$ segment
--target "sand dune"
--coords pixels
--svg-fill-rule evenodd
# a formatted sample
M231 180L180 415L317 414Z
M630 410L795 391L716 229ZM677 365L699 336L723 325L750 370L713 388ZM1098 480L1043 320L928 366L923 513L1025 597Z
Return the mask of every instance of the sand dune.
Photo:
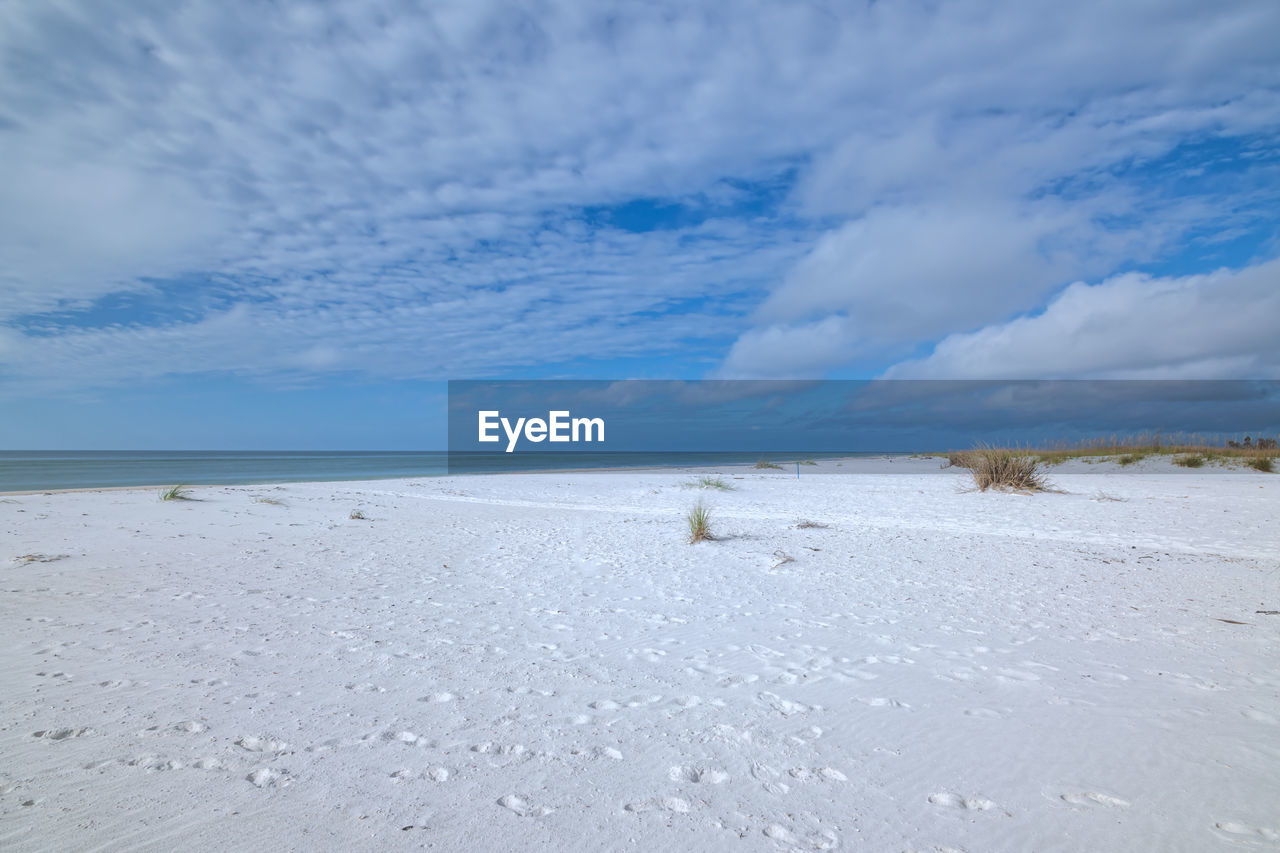
M732 492L687 489L696 472L569 473L194 489L195 502L160 502L153 490L15 496L0 504L0 848L15 850L325 849L578 850L1280 850L1280 614L1280 574L1280 478L1251 471L1057 469L1051 477L1065 493L1031 496L964 492L965 474L927 460L825 464L802 472L720 469ZM683 514L699 496L711 506L715 542L686 545Z

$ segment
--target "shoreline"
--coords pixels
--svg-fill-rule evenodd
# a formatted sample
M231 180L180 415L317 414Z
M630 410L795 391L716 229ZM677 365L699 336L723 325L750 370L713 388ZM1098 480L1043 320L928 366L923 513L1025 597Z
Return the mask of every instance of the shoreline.
M445 477L459 477L505 475L586 473L590 474L664 470L690 470L717 467L754 467L754 462L732 462L719 465L692 464L685 466L675 466L664 464L569 468L548 468L429 473L405 475L370 476L333 479L290 479L255 482L228 482L206 483L184 482L180 484L189 488L232 487L246 488L278 486L307 483L341 483L415 479L419 478L434 479ZM174 482L146 485L115 485L0 491L0 497L11 496L129 490L150 490L170 488ZM917 454L877 453L869 456L821 457L822 462L844 462L867 459L909 458Z
M314 479L278 479L256 482L241 481L208 483L185 482L179 483L188 489L229 488L272 488L308 484L342 484L401 480L485 477L519 475L618 474L667 471L757 470L752 462L728 462L719 464L670 465L666 464L593 467L469 471ZM1175 464L1171 455L1154 454L1136 463L1122 464L1109 457L1082 456L1055 463L1041 463L1040 467L1050 479L1057 474L1078 475L1108 474L1133 475L1211 476L1216 474L1269 476L1268 472L1256 472L1243 462L1215 462L1200 468L1186 468ZM860 470L859 463L906 461L929 465L938 470L965 471L957 466L937 465L938 460L946 461L947 453L927 454L901 452L858 456L821 457L816 465L801 468L802 476L824 476L832 474L894 474L902 471ZM0 498L25 496L105 492L164 490L176 484L172 481L146 485L110 485L0 491ZM838 472L824 469L832 467L829 463L840 466L851 465L849 470ZM784 472L788 469L786 463L780 463Z

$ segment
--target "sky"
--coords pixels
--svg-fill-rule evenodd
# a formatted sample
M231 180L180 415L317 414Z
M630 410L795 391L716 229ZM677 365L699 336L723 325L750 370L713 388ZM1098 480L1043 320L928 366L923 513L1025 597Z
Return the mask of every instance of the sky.
M1166 379L1280 379L1280 5L1270 0L891 2L412 2L408 0L242 3L213 0L7 0L0 11L0 449L423 449L443 446L447 379Z

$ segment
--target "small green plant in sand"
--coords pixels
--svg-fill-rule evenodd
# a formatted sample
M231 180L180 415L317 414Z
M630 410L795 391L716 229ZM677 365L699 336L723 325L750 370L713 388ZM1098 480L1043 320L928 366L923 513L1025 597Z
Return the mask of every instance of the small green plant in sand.
M277 499L268 497L260 497L255 499L256 503L278 506L284 506L283 502Z
M160 496L160 501L183 501L192 500L189 489L183 485L175 485L163 491Z
M799 460L797 464L808 466L815 466L819 463L813 460Z
M1273 473L1275 469L1273 457L1253 457L1246 464L1250 467L1262 472Z
M978 490L985 491L992 489L1007 491L1034 492L1046 490L1047 484L1040 470L1038 457L1025 452L1003 448L980 448L971 452L968 466Z
M805 519L800 519L795 524L796 529L824 529L829 528L829 525L824 523Z
M686 518L689 532L689 543L693 544L703 541L710 541L714 539L710 529L710 511L700 500L689 512Z
M773 462L761 458L754 466L757 469L776 469L781 470L782 466Z
M349 515L349 519L354 520L367 520L367 517L363 514L362 510L357 509L352 511Z
M728 491L733 490L737 487L725 482L721 477L704 476L684 484L684 488L712 489L722 491Z
M1178 466L1189 468L1198 468L1203 467L1205 460L1204 456L1194 455L1186 455L1182 456L1174 456L1173 463Z

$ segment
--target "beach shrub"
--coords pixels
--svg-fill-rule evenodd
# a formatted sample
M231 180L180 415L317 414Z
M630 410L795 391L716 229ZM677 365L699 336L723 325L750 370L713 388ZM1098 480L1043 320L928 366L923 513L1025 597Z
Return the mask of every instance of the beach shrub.
M1274 461L1273 457L1255 457L1248 460L1246 464L1250 467L1262 472L1270 473L1274 472Z
M1204 457L1197 455L1187 455L1185 456L1178 456L1173 459L1174 464L1182 467L1193 468L1199 468L1203 466L1205 462Z
M753 466L757 469L776 469L781 470L782 466L764 459L761 459Z
M161 501L187 500L192 500L189 490L185 485L176 485L162 492L160 498Z
M710 530L710 511L700 500L689 512L687 516L687 522L690 536L689 541L691 545L703 541L709 541L714 539Z
M982 491L990 489L1033 492L1046 490L1046 482L1039 469L1039 462L1035 456L1013 450L998 448L984 448L972 452L970 470L976 486Z
M361 510L357 509L352 511L349 516L349 519L354 520L367 520L366 516L365 516Z

